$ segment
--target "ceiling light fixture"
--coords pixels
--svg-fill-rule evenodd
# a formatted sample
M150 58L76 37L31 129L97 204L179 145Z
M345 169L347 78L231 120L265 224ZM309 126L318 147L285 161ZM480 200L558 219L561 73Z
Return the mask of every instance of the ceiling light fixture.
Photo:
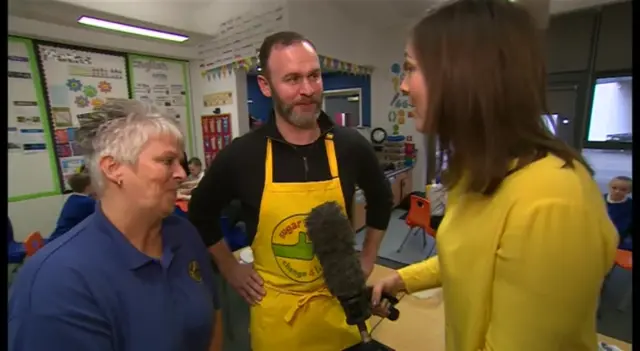
M189 37L182 35L138 27L119 23L95 18L86 16L83 16L78 19L78 23L94 27L132 34L177 42L183 42L189 39Z

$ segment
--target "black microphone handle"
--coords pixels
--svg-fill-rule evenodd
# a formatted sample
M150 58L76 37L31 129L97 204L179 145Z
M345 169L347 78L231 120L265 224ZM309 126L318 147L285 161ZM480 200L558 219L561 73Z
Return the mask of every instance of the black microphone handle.
M386 318L392 321L396 321L399 317L400 313L400 311L394 307L399 301L395 296L389 293L383 291L381 295L382 300L387 300L392 304L388 307L387 312L388 310L388 316L384 318ZM373 291L373 287L367 287L367 291L369 299L371 299L372 291Z

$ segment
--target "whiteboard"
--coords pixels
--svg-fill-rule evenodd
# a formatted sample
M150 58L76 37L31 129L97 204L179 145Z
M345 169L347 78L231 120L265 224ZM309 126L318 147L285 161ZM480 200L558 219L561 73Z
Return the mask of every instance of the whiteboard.
M188 67L186 62L138 55L128 55L131 87L134 99L148 102L165 109L168 114L177 118L184 137L187 150L189 154L193 154L192 146L190 100L188 88Z
M27 39L9 37L8 48L8 188L9 202L20 201L39 197L55 195L60 193L60 188L55 157L41 84L32 42Z
M45 90L50 109L49 114L54 131L54 139L57 162L60 174L64 180L64 189L68 190L67 178L76 172L78 168L84 165L85 161L75 140L75 132L80 125L78 115L81 120L83 114L91 113L98 107L109 99L118 98L129 98L126 61L124 55L102 52L94 52L89 49L77 49L64 46L38 44L37 48L42 66L42 73L45 84Z

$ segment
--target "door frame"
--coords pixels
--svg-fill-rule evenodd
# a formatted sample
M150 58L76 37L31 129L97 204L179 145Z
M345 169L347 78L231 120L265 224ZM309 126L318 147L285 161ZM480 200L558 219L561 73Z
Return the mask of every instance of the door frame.
M550 74L548 77L546 90L562 90L568 87L575 87L576 91L575 112L574 121L572 121L574 126L573 131L573 139L571 146L577 150L581 150L583 146L585 137L584 135L586 128L585 128L587 120L586 107L585 101L587 97L588 89L586 70L582 72L573 72ZM546 113L551 113L554 111L546 111Z

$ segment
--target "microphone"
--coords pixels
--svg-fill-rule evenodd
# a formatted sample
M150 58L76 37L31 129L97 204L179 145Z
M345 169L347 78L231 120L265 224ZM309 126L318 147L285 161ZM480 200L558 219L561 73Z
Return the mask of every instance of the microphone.
M312 243L314 253L322 266L325 282L331 294L337 298L345 312L347 325L357 325L362 342L346 350L391 350L390 348L372 339L365 323L372 315L371 306L371 298L372 288L366 286L366 280L355 251L355 234L348 219L344 214L340 205L335 202L327 202L312 209L305 221L308 236ZM396 320L399 316L399 311L394 307L390 305L387 319ZM398 302L394 295L384 294L383 298L388 300L392 305Z

